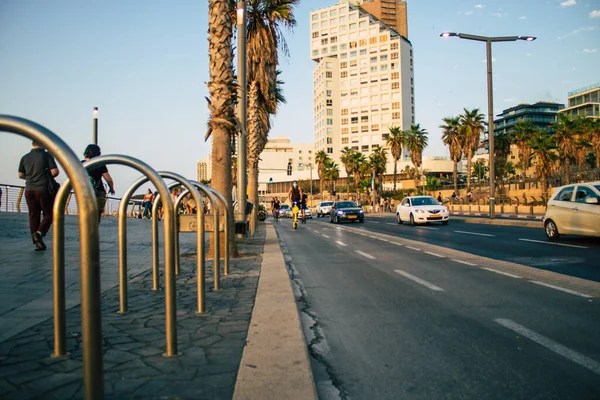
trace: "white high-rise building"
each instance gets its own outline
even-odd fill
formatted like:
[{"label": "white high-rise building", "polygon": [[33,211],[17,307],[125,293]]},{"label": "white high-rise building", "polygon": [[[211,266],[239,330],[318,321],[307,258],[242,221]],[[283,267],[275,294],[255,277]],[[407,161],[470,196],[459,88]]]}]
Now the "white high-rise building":
[{"label": "white high-rise building", "polygon": [[[409,129],[414,120],[414,97],[413,50],[410,41],[382,22],[348,0],[339,0],[337,5],[311,12],[311,57],[317,64],[313,76],[314,94],[314,140],[316,152],[323,150],[338,162],[342,149],[349,147],[359,151],[368,156],[377,147],[384,146],[389,127],[396,126],[403,130]],[[390,166],[393,160],[388,156]]]}]

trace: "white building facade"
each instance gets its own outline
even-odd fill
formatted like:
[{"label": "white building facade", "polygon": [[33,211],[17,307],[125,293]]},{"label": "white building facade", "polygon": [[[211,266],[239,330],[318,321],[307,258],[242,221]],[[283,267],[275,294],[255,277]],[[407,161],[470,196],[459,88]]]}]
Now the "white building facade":
[{"label": "white building facade", "polygon": [[[413,51],[411,43],[395,31],[347,0],[340,0],[337,5],[311,12],[311,57],[317,64],[313,75],[314,95],[314,139],[316,152],[323,150],[339,164],[342,149],[349,147],[361,152],[367,156],[376,148],[384,146],[389,127],[396,126],[403,130],[409,129],[414,120],[414,92]],[[388,172],[393,168],[391,157],[389,157]]]}]

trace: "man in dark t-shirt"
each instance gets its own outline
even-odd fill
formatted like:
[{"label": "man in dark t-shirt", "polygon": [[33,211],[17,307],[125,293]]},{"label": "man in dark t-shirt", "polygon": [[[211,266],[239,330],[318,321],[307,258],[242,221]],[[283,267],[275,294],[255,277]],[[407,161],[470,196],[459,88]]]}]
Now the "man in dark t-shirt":
[{"label": "man in dark t-shirt", "polygon": [[[20,161],[18,169],[18,175],[20,179],[26,180],[25,192],[25,196],[29,211],[29,224],[33,242],[37,250],[45,250],[46,248],[43,238],[47,233],[52,223],[52,211],[54,199],[48,190],[48,186],[49,180],[59,175],[59,171],[53,157],[42,148],[35,142],[33,142],[33,148],[28,154],[24,155]],[[43,212],[43,218],[40,217]]]},{"label": "man in dark t-shirt", "polygon": [[[100,221],[105,209],[106,201],[106,190],[102,181],[102,177],[107,182],[109,189],[109,193],[114,195],[115,193],[113,180],[106,166],[107,165],[102,165],[88,171],[88,175],[90,176],[96,195],[99,213],[99,221]],[[101,155],[101,151],[100,147],[94,144],[90,144],[85,148],[84,155],[85,159],[84,162]]]}]

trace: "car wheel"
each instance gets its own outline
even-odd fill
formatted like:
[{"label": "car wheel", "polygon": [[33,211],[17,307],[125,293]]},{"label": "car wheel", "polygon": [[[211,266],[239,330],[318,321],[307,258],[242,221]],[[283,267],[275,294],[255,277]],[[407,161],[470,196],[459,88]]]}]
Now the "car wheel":
[{"label": "car wheel", "polygon": [[554,221],[552,220],[547,220],[545,224],[545,232],[547,237],[551,240],[556,240],[558,239],[560,235],[557,227]]},{"label": "car wheel", "polygon": [[403,221],[402,221],[399,213],[397,213],[397,220],[398,224],[403,224]]},{"label": "car wheel", "polygon": [[413,214],[410,214],[410,223],[412,226],[416,225]]},{"label": "car wheel", "polygon": [[448,222],[450,221],[442,221],[442,225],[448,225]]}]

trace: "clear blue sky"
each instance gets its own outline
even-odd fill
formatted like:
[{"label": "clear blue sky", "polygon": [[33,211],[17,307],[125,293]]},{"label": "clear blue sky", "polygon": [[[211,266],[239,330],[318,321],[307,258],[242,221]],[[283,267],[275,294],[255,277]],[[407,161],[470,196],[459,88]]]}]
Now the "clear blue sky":
[{"label": "clear blue sky", "polygon": [[[0,6],[0,113],[21,116],[41,123],[59,135],[80,155],[91,140],[92,128],[91,111],[94,106],[100,107],[100,144],[104,154],[127,154],[142,159],[158,170],[170,170],[195,179],[197,160],[210,153],[210,142],[204,142],[208,113],[206,105],[208,70],[207,30],[208,0],[116,0],[94,1],[68,0],[2,0]],[[568,91],[600,81],[600,0],[501,0],[488,1],[408,0],[409,20],[409,38],[413,44],[415,57],[416,120],[431,133],[426,156],[448,154],[440,139],[439,125],[442,117],[458,114],[463,107],[478,108],[487,113],[486,90],[485,47],[483,43],[438,37],[443,30],[484,35],[535,35],[536,41],[494,44],[495,113],[522,102],[552,101],[565,103]],[[282,62],[285,95],[288,101],[275,119],[272,136],[288,135],[295,142],[312,142],[312,72],[315,64],[309,58],[309,14],[312,10],[333,5],[337,0],[303,0],[296,11],[298,25],[293,34],[287,34],[291,55]],[[31,148],[28,140],[0,132],[0,183],[23,184],[16,176],[19,158]],[[117,194],[121,194],[139,174],[114,165],[110,170],[116,179]]]}]

